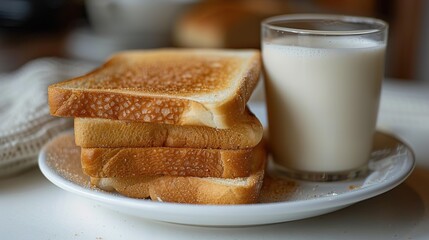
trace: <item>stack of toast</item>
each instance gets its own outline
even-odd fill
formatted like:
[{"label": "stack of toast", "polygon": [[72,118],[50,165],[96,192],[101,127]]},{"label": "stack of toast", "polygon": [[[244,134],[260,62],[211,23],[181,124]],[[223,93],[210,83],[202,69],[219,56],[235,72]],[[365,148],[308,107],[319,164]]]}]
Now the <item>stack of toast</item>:
[{"label": "stack of toast", "polygon": [[266,160],[266,153],[262,142],[263,128],[257,118],[247,109],[246,104],[258,81],[261,67],[259,51],[247,50],[160,49],[156,50],[122,52],[115,55],[99,68],[83,76],[49,86],[48,93],[51,115],[75,118],[75,142],[81,149],[81,162],[84,173],[90,176],[92,185],[107,191],[116,191],[126,196],[138,198],[150,198],[157,201],[205,204],[234,204],[253,203],[257,201],[262,184]]}]

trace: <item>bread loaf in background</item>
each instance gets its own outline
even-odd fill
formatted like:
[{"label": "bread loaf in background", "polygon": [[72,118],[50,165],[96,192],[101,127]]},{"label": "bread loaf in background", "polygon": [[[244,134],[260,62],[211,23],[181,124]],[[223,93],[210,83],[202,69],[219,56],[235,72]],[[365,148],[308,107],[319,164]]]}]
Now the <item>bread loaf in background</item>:
[{"label": "bread loaf in background", "polygon": [[213,0],[211,1],[204,1],[195,5],[179,18],[174,31],[174,41],[177,46],[182,47],[217,48],[260,48],[260,24],[263,19],[271,16],[291,13],[289,1],[271,0],[237,0],[233,1],[225,0]]}]

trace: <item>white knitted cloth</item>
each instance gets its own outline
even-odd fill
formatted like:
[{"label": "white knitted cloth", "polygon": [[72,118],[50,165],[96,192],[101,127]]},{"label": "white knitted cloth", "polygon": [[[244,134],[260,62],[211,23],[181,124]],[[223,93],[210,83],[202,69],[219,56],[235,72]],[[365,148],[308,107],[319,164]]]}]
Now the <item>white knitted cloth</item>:
[{"label": "white knitted cloth", "polygon": [[53,83],[82,74],[94,67],[92,64],[53,58],[45,58],[32,61],[28,63],[16,72],[0,75],[0,177],[11,175],[24,170],[36,164],[37,156],[42,146],[50,139],[59,133],[72,127],[72,122],[70,119],[56,118],[49,115],[49,109],[47,103],[47,86]]}]

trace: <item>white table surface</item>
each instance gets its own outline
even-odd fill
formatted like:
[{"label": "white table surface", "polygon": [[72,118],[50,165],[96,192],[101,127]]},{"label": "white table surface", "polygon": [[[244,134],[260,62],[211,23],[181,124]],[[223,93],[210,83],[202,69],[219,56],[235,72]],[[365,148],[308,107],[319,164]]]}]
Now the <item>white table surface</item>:
[{"label": "white table surface", "polygon": [[[233,228],[215,228],[188,226],[150,221],[118,213],[101,206],[97,203],[65,191],[55,186],[46,179],[36,167],[19,175],[5,179],[0,179],[0,239],[140,239],[296,239],[429,239],[429,120],[425,126],[421,121],[429,118],[429,100],[412,111],[406,106],[394,107],[415,96],[420,96],[420,100],[429,95],[429,88],[416,84],[401,84],[388,82],[383,91],[379,122],[379,127],[385,129],[398,135],[414,149],[417,160],[417,165],[414,171],[406,181],[394,189],[377,197],[361,202],[336,212],[304,220],[261,226]],[[422,116],[420,112],[427,114]]]}]

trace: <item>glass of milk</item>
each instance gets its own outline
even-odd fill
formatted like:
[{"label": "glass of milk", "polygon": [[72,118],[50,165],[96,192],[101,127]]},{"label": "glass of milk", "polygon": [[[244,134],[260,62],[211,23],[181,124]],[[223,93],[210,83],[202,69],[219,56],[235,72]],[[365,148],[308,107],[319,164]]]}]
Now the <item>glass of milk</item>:
[{"label": "glass of milk", "polygon": [[384,61],[388,27],[384,21],[370,18],[332,15],[298,14],[272,17],[262,21],[262,51],[267,102],[270,148],[275,164],[289,176],[301,179],[319,181],[332,181],[353,178],[366,172],[371,150],[379,103],[381,83],[384,75]]}]

